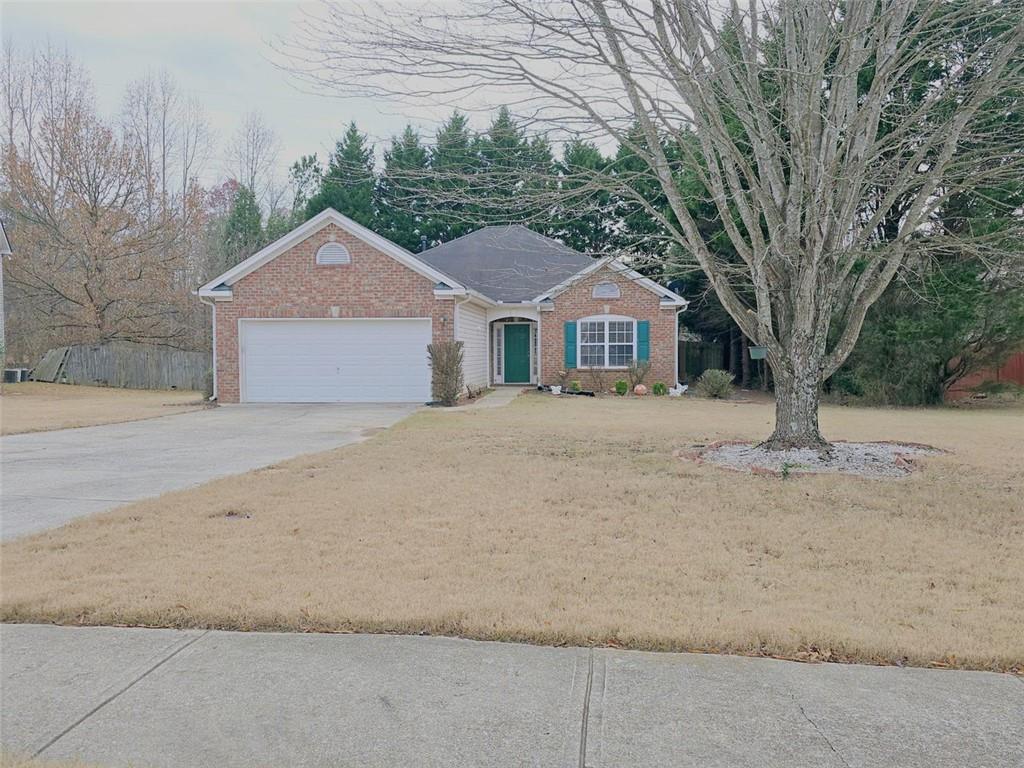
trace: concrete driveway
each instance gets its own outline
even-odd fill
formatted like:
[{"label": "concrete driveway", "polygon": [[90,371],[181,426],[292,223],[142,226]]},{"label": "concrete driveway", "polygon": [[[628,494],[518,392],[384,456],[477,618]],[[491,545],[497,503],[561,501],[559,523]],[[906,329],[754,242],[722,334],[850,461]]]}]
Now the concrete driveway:
[{"label": "concrete driveway", "polygon": [[79,759],[91,765],[134,765],[158,768],[305,766],[309,768],[418,766],[496,768],[660,768],[673,765],[700,768],[990,768],[1020,766],[1024,750],[1024,685],[1012,676],[989,673],[784,662],[769,659],[484,643],[440,637],[292,634],[0,625],[0,680],[4,693],[0,727],[5,748],[51,760]]},{"label": "concrete driveway", "polygon": [[0,538],[7,539],[62,525],[72,519],[171,491],[197,485],[214,478],[244,472],[306,453],[319,452],[359,441],[378,429],[388,427],[417,409],[415,404],[248,404],[227,406],[135,422],[2,437],[0,441]]}]

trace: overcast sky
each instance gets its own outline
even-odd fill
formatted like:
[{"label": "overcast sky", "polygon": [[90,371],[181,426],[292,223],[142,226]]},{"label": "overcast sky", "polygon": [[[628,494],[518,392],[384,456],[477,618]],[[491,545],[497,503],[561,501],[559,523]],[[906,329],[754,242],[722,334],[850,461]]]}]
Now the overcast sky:
[{"label": "overcast sky", "polygon": [[95,86],[100,109],[109,118],[119,113],[126,83],[148,71],[168,70],[185,92],[196,95],[205,106],[208,121],[217,138],[209,183],[225,175],[224,146],[246,112],[258,108],[281,139],[280,175],[301,155],[317,152],[323,160],[348,122],[354,119],[378,146],[400,130],[409,119],[429,136],[436,126],[436,115],[399,114],[393,104],[383,109],[370,100],[338,100],[301,92],[274,63],[276,57],[269,44],[276,37],[285,36],[304,13],[316,12],[316,5],[285,2],[249,3],[94,3],[4,2],[0,6],[0,29],[5,44],[12,40],[19,49],[49,43],[66,48],[85,66]]}]

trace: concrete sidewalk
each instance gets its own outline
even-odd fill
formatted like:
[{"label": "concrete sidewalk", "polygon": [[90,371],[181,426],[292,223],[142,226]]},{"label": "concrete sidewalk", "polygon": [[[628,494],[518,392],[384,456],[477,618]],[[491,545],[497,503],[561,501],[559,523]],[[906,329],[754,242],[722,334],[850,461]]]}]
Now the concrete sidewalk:
[{"label": "concrete sidewalk", "polygon": [[1004,674],[805,664],[753,658],[542,647],[427,637],[248,633],[4,625],[0,627],[3,748],[52,760],[75,758],[102,766],[526,766],[691,766],[695,768],[903,766],[993,768],[1024,764],[1024,682]]}]

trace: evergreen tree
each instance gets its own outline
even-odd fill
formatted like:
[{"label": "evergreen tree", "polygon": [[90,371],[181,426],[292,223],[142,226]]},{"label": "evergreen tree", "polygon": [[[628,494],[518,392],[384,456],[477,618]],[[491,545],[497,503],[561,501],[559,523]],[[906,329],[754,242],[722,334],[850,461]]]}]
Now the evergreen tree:
[{"label": "evergreen tree", "polygon": [[[668,247],[665,229],[641,202],[670,217],[670,207],[657,179],[651,176],[646,161],[637,155],[629,144],[620,144],[610,170],[622,192],[613,195],[611,203],[616,221],[615,234],[612,241],[613,248],[646,255],[650,261],[654,257],[667,255]],[[639,127],[635,127],[629,135],[630,142],[643,147],[647,141]]]},{"label": "evergreen tree", "polygon": [[428,238],[429,245],[435,245],[453,239],[476,229],[481,225],[476,211],[466,203],[471,185],[471,178],[478,170],[478,160],[473,148],[473,142],[466,117],[456,111],[438,130],[435,143],[429,154],[429,165],[432,177],[424,186],[425,197],[431,202],[420,232]]},{"label": "evergreen tree", "polygon": [[374,197],[375,178],[372,146],[367,143],[367,137],[358,130],[356,124],[352,121],[332,154],[327,170],[324,175],[318,192],[310,198],[306,205],[306,219],[311,218],[327,208],[332,208],[365,226],[372,228],[375,224]]},{"label": "evergreen tree", "polygon": [[[481,197],[487,201],[480,209],[481,220],[488,224],[507,223],[510,210],[514,210],[524,203],[524,180],[532,165],[530,146],[525,134],[514,121],[508,108],[502,106],[487,131],[477,136],[474,141],[475,153],[479,159],[480,184],[486,186],[486,193]],[[515,206],[509,205],[514,200]]]},{"label": "evergreen tree", "polygon": [[390,146],[384,155],[384,169],[378,180],[376,193],[377,233],[414,252],[420,249],[421,227],[425,214],[423,196],[417,192],[427,180],[428,170],[428,152],[411,126],[407,126],[402,134],[393,138]]},{"label": "evergreen tree", "polygon": [[323,180],[323,169],[316,154],[303,156],[289,168],[289,185],[291,186],[293,198],[291,215],[293,227],[306,220],[305,214],[308,203],[321,187]]},{"label": "evergreen tree", "polygon": [[255,252],[263,245],[263,234],[260,210],[253,191],[245,186],[239,186],[233,199],[224,232],[224,244],[225,268],[230,268]]},{"label": "evergreen tree", "polygon": [[561,240],[568,246],[585,253],[598,253],[607,249],[609,242],[608,222],[610,197],[604,183],[592,183],[606,172],[609,162],[595,145],[576,136],[564,145],[561,161],[558,165],[559,182],[564,193],[561,197],[562,203],[554,213],[548,234]]},{"label": "evergreen tree", "polygon": [[302,221],[295,221],[295,212],[286,208],[275,208],[268,214],[263,234],[263,245],[272,242],[280,238],[286,234]]},{"label": "evergreen tree", "polygon": [[525,205],[521,207],[521,216],[524,221],[532,222],[532,227],[545,231],[550,228],[552,201],[557,200],[558,169],[550,143],[545,135],[535,135],[529,141],[524,163],[520,173],[520,179],[517,183]]}]

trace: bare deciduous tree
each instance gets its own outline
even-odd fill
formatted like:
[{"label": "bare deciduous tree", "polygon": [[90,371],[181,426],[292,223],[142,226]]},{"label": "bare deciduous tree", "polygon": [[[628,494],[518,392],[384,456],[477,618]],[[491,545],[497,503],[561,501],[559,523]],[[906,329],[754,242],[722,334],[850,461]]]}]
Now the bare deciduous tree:
[{"label": "bare deciduous tree", "polygon": [[279,141],[275,133],[268,125],[260,112],[252,111],[246,115],[242,124],[234,136],[228,148],[228,160],[234,176],[238,182],[252,191],[260,203],[265,203],[268,196],[280,197],[275,186],[274,169],[280,150]]},{"label": "bare deciduous tree", "polygon": [[[108,125],[97,116],[90,84],[73,58],[46,48],[23,56],[6,56],[3,80],[4,136],[0,177],[0,206],[18,244],[16,257],[4,260],[11,310],[12,352],[22,360],[31,360],[47,347],[59,344],[123,339],[190,347],[203,344],[201,312],[188,292],[196,281],[192,264],[200,244],[202,201],[193,175],[199,172],[197,135],[202,136],[201,121],[193,120],[190,156],[186,158],[178,92],[169,80],[144,82],[130,89],[125,121],[119,126]],[[177,192],[179,171],[188,177]]]},{"label": "bare deciduous tree", "polygon": [[[884,0],[872,3],[831,0],[582,0],[536,3],[513,0],[467,0],[457,5],[388,7],[386,15],[331,3],[287,49],[297,73],[334,94],[485,105],[497,97],[534,119],[577,134],[598,133],[633,151],[668,206],[658,207],[620,178],[598,178],[572,185],[577,197],[604,184],[633,196],[705,273],[726,310],[749,338],[766,347],[776,386],[776,425],[768,447],[826,447],[818,426],[819,388],[850,355],[868,311],[910,255],[920,258],[951,245],[984,255],[993,234],[950,228],[937,213],[952,196],[977,192],[1019,176],[1024,166],[1024,137],[1019,117],[1024,86],[1024,3],[1020,0]],[[724,230],[731,246],[727,253],[706,241],[696,209],[703,206]],[[480,181],[466,187],[482,197],[492,193]],[[567,188],[565,184],[537,185],[548,195]]]}]

